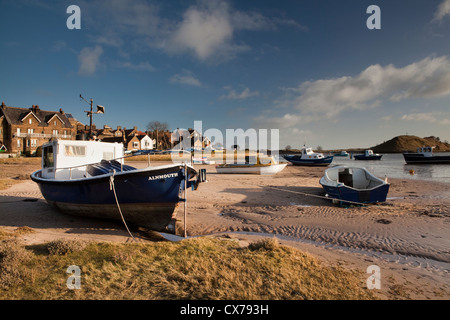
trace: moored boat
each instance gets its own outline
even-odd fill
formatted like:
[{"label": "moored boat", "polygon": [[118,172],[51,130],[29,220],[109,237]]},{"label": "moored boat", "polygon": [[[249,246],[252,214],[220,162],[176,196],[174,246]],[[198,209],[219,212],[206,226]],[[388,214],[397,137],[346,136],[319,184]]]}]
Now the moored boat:
[{"label": "moored boat", "polygon": [[374,154],[372,150],[365,150],[364,154],[356,155],[354,155],[354,159],[357,160],[381,160],[382,156],[383,155],[378,154]]},{"label": "moored boat", "polygon": [[180,196],[186,182],[187,188],[201,181],[192,179],[197,175],[196,170],[189,165],[177,164],[165,165],[138,169],[124,164],[123,149],[123,144],[86,141],[56,140],[43,146],[42,159],[42,168],[31,175],[31,179],[38,184],[42,194],[48,203],[61,211],[69,214],[90,217],[122,220],[121,211],[125,221],[131,224],[159,231],[173,231],[177,205],[182,200]]},{"label": "moored boat", "polygon": [[422,147],[417,149],[417,153],[403,153],[403,156],[407,164],[450,164],[450,156],[440,156],[434,155],[433,150],[434,147]]},{"label": "moored boat", "polygon": [[348,152],[344,150],[340,152],[338,152],[333,154],[333,156],[338,157],[345,157],[349,156]]},{"label": "moored boat", "polygon": [[294,165],[303,166],[326,166],[330,164],[333,160],[333,156],[329,156],[325,157],[322,153],[313,152],[312,148],[307,147],[303,147],[300,155],[283,155],[284,159],[290,162]]},{"label": "moored boat", "polygon": [[272,157],[249,156],[245,156],[244,161],[237,161],[232,163],[228,163],[217,165],[216,168],[217,173],[232,174],[250,174],[267,175],[271,175],[276,174],[281,171],[286,167],[287,163],[279,163]]},{"label": "moored boat", "polygon": [[324,176],[319,181],[329,198],[339,200],[341,204],[354,203],[359,204],[384,202],[385,201],[389,190],[389,183],[375,176],[364,168],[341,166],[337,166],[325,170]]}]

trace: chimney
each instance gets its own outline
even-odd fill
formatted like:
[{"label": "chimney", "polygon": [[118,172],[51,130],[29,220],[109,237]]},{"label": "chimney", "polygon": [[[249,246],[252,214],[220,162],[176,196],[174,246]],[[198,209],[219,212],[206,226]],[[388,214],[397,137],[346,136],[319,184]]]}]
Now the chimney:
[{"label": "chimney", "polygon": [[65,113],[62,109],[61,107],[59,110],[59,111],[61,114],[65,114]]},{"label": "chimney", "polygon": [[121,130],[121,126],[118,125],[117,128],[117,130]]},{"label": "chimney", "polygon": [[6,106],[4,102],[4,100],[1,104],[1,108],[4,108]]}]

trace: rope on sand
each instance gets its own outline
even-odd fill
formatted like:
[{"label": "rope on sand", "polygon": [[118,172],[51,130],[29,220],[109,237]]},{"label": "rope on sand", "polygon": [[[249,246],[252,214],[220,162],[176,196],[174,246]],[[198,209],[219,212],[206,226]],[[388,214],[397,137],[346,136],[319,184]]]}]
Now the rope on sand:
[{"label": "rope on sand", "polygon": [[281,191],[307,196],[325,199],[330,200],[334,200],[346,203],[348,203],[363,206],[368,206],[373,204],[367,203],[363,203],[347,200],[340,199],[327,197],[328,196],[322,196],[313,194],[309,194],[304,192],[288,190],[277,187],[269,186],[261,186],[264,187],[269,188]]},{"label": "rope on sand", "polygon": [[114,177],[116,172],[117,171],[113,170],[113,174],[110,177],[110,189],[112,189],[119,212],[121,216],[123,222],[128,232],[132,239],[136,242],[138,242],[134,237],[130,231],[127,225],[121,210],[120,205],[118,201],[117,195],[116,193],[114,181]]}]

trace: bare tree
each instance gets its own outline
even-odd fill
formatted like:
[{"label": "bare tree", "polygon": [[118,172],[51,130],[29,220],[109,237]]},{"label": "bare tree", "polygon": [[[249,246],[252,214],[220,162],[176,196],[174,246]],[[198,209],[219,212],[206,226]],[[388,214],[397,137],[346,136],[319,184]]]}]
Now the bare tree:
[{"label": "bare tree", "polygon": [[155,147],[156,149],[160,149],[171,148],[167,144],[165,133],[167,131],[169,131],[169,127],[167,123],[165,122],[156,121],[152,121],[148,123],[146,127],[148,131],[151,131],[151,133],[149,132],[150,137],[155,140]]},{"label": "bare tree", "polygon": [[161,132],[168,131],[169,129],[169,125],[165,122],[156,121],[152,121],[148,123],[146,127],[148,131],[157,131]]}]

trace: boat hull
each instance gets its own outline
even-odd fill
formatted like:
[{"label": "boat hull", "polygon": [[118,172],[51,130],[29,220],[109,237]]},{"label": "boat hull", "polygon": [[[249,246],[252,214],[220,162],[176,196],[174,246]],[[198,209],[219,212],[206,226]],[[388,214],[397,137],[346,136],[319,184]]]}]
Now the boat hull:
[{"label": "boat hull", "polygon": [[389,189],[389,184],[385,179],[384,181],[370,173],[364,168],[340,166],[336,166],[326,170],[324,175],[319,181],[323,188],[329,198],[338,200],[342,204],[363,204],[385,202]]},{"label": "boat hull", "polygon": [[450,164],[450,156],[433,156],[427,157],[421,154],[403,154],[405,162],[408,164]]},{"label": "boat hull", "polygon": [[374,155],[370,156],[360,155],[355,155],[354,158],[356,160],[381,160],[382,156],[383,155],[377,155],[379,156]]},{"label": "boat hull", "polygon": [[294,165],[299,166],[328,166],[333,160],[333,156],[317,159],[302,159],[301,156],[291,155],[283,155],[283,157]]},{"label": "boat hull", "polygon": [[[169,225],[175,217],[175,210],[180,200],[180,190],[184,184],[183,166],[174,165],[169,167],[151,168],[120,172],[114,174],[110,173],[83,179],[61,180],[44,179],[40,177],[40,170],[33,173],[30,178],[38,184],[42,194],[48,203],[64,213],[80,216],[118,220],[122,220],[116,201],[114,190],[115,190],[120,208],[126,222],[133,225],[142,226],[154,230],[161,231],[166,230]],[[114,184],[110,183],[112,178]]]},{"label": "boat hull", "polygon": [[268,175],[272,175],[277,173],[281,171],[285,168],[287,164],[273,164],[269,166],[265,166],[243,165],[228,165],[226,164],[222,166],[217,166],[216,169],[217,173],[228,174],[247,174]]},{"label": "boat hull", "polygon": [[323,189],[327,193],[328,197],[338,200],[342,202],[342,204],[349,204],[352,202],[364,204],[367,203],[374,203],[385,202],[389,189],[389,184],[384,184],[377,188],[369,190],[360,190],[348,187],[344,185],[336,187],[322,184]]}]

